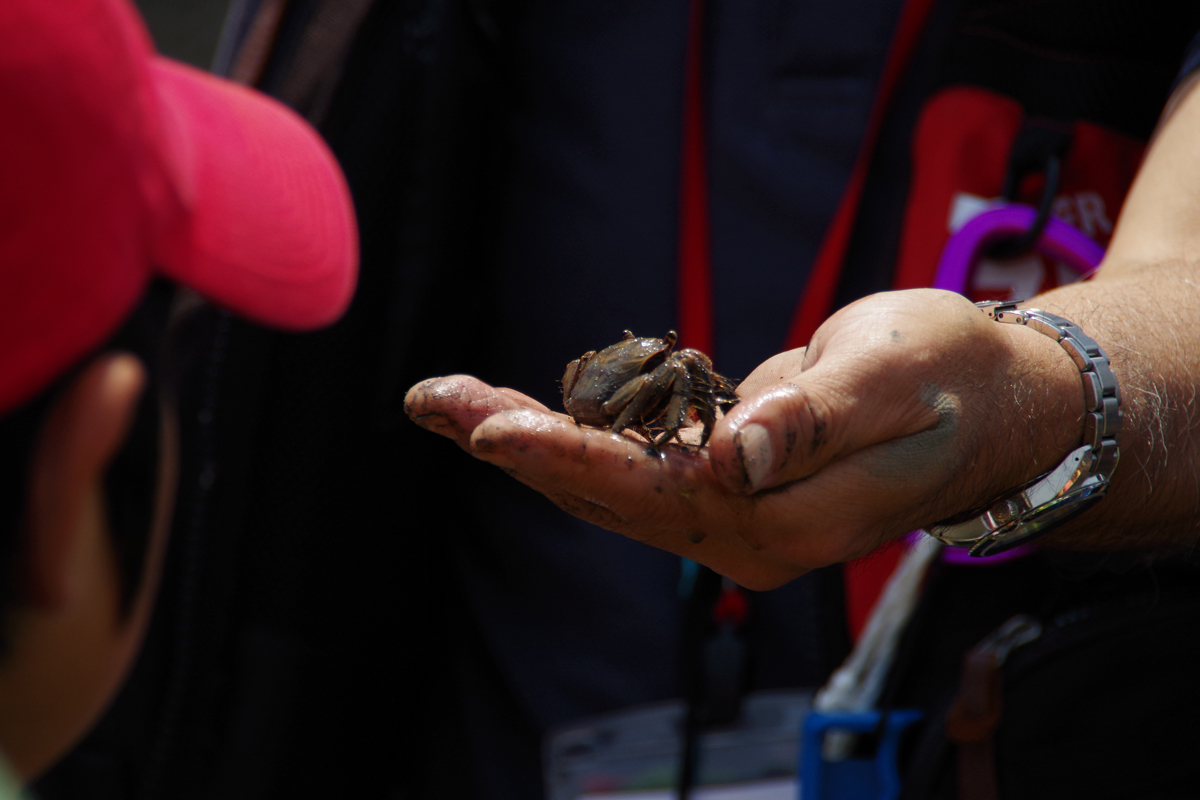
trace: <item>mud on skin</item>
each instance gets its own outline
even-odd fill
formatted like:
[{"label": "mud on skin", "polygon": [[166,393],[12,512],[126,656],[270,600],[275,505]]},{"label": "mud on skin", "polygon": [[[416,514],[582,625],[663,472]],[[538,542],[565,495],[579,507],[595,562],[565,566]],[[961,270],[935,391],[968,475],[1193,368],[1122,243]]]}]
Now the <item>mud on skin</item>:
[{"label": "mud on skin", "polygon": [[927,470],[932,463],[950,463],[950,450],[959,426],[961,409],[959,400],[943,392],[941,388],[933,384],[925,384],[921,390],[921,400],[937,414],[937,422],[932,428],[886,443],[884,453],[878,458],[869,463],[869,472],[874,477],[889,479],[903,478],[919,470]]}]

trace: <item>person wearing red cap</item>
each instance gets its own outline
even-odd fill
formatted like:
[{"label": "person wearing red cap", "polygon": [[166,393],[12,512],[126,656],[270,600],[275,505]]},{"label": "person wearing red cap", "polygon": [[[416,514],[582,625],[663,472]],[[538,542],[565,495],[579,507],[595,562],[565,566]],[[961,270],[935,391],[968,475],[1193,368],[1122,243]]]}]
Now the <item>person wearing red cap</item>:
[{"label": "person wearing red cap", "polygon": [[[5,110],[0,135],[0,455],[8,496],[0,511],[0,592],[4,602],[0,660],[0,749],[11,773],[0,784],[0,797],[47,769],[88,729],[115,692],[136,653],[149,616],[170,516],[178,445],[171,419],[171,389],[162,377],[170,363],[155,364],[156,342],[145,331],[164,331],[173,302],[167,281],[256,323],[285,330],[309,330],[332,323],[347,308],[355,287],[358,255],[356,222],[342,172],[318,135],[295,114],[265,96],[156,55],[138,14],[126,0],[8,0],[0,11],[0,100]],[[143,516],[121,513],[129,498],[112,497],[113,474],[143,455],[158,465],[134,464],[133,471],[151,475]],[[127,530],[132,518],[151,530]],[[133,455],[137,440],[154,443]]]}]

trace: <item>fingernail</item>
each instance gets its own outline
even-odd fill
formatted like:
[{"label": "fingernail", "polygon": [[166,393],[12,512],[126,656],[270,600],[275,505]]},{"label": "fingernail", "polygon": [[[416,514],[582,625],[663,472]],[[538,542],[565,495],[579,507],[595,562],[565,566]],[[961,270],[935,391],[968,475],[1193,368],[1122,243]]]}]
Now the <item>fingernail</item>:
[{"label": "fingernail", "polygon": [[763,487],[774,469],[774,452],[768,432],[763,426],[755,423],[749,423],[742,427],[736,435],[736,441],[747,483],[751,491],[757,491]]}]

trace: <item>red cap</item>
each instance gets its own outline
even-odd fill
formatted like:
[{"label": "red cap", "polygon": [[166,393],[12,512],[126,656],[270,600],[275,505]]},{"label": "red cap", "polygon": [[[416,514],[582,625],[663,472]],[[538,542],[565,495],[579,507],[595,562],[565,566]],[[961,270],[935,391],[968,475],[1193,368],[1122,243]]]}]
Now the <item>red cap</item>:
[{"label": "red cap", "polygon": [[1,0],[0,5],[0,283],[0,414],[27,400],[112,334],[135,306],[152,277],[162,275],[255,322],[288,330],[310,329],[331,323],[344,311],[354,290],[357,263],[357,234],[348,188],[333,156],[316,133],[293,112],[264,95],[156,55],[144,26],[127,0]]}]

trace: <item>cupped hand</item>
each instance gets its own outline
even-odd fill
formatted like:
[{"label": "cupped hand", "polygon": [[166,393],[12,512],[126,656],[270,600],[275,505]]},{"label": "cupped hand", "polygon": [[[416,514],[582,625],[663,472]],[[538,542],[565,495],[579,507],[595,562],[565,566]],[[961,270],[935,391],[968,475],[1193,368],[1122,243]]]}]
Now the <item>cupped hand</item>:
[{"label": "cupped hand", "polygon": [[537,401],[509,389],[492,387],[471,376],[457,375],[427,380],[409,389],[405,403],[406,413],[422,427],[451,438],[472,455],[495,465],[540,492],[572,515],[638,540],[705,563],[750,587],[771,588],[803,573],[810,565],[788,565],[735,536],[754,513],[755,500],[729,490],[719,482],[709,465],[707,448],[698,451],[694,446],[668,445],[657,450],[631,432],[616,435],[606,430],[576,425],[567,415],[553,412]]},{"label": "cupped hand", "polygon": [[705,449],[673,444],[655,450],[636,436],[583,427],[514,390],[492,387],[466,375],[435,378],[413,386],[406,398],[406,412],[420,425],[450,438],[473,455],[498,466],[580,518],[704,564],[752,589],[773,588],[815,567],[855,558],[908,531],[971,510],[1050,468],[1080,439],[1082,398],[1078,373],[1055,343],[1031,330],[993,323],[961,296],[929,289],[873,295],[838,312],[820,328],[809,347],[779,354],[758,367],[739,387],[740,403],[719,421]]}]

